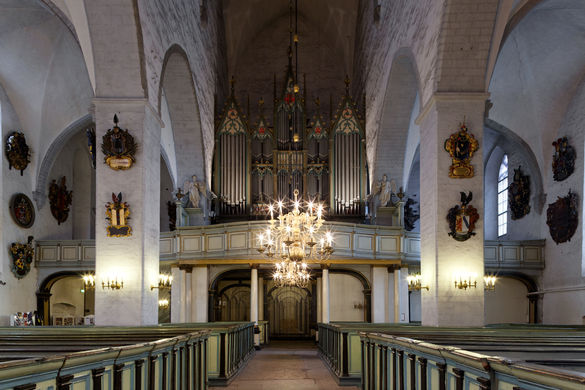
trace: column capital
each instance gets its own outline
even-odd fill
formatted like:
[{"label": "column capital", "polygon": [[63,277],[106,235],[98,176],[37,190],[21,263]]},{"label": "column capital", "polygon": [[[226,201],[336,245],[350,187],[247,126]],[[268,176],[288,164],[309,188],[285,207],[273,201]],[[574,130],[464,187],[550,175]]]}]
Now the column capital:
[{"label": "column capital", "polygon": [[249,265],[250,269],[254,269],[258,270],[259,268],[259,264],[255,263],[250,263]]},{"label": "column capital", "polygon": [[475,100],[483,101],[485,102],[490,97],[490,93],[484,92],[435,92],[427,101],[423,106],[418,117],[415,120],[415,124],[420,125],[422,121],[426,116],[429,112],[432,107],[438,102],[467,102]]},{"label": "column capital", "polygon": [[387,268],[388,273],[393,273],[397,270],[400,270],[401,266],[400,264],[391,264],[393,265],[389,265]]},{"label": "column capital", "polygon": [[193,265],[187,264],[181,264],[177,267],[182,271],[186,271],[187,273],[191,273],[193,268]]},{"label": "column capital", "polygon": [[330,269],[330,265],[328,264],[321,264],[321,269],[324,270],[328,270]]}]

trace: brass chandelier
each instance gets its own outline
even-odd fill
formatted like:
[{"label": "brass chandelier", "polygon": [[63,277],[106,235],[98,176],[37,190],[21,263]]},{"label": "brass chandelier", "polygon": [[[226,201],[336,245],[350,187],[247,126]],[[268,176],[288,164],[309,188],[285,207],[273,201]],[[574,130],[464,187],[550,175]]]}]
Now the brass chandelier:
[{"label": "brass chandelier", "polygon": [[[258,235],[259,246],[257,250],[265,256],[275,262],[275,270],[273,274],[273,279],[277,286],[297,286],[303,288],[308,286],[310,278],[310,270],[307,262],[320,262],[328,259],[333,252],[332,245],[333,236],[330,232],[322,232],[324,208],[323,204],[310,201],[304,206],[298,198],[299,190],[294,190],[294,200],[287,205],[282,201],[269,205],[268,210],[270,217],[269,227],[262,233]],[[278,217],[274,218],[275,209],[278,208]],[[285,213],[283,210],[292,210]]]}]

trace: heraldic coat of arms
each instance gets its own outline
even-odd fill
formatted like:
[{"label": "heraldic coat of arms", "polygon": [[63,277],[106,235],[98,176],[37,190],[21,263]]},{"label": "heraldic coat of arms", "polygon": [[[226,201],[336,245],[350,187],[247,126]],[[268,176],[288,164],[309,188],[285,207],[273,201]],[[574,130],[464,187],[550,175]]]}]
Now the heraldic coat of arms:
[{"label": "heraldic coat of arms", "polygon": [[21,177],[23,176],[23,172],[30,162],[30,150],[23,133],[19,132],[13,132],[7,136],[5,147],[5,151],[9,164],[9,169],[15,168],[16,170],[20,170]]},{"label": "heraldic coat of arms", "polygon": [[558,197],[557,201],[549,205],[547,211],[547,223],[552,239],[558,244],[565,242],[570,241],[578,226],[578,203],[577,194],[570,191],[566,197]]},{"label": "heraldic coat of arms", "polygon": [[49,196],[50,206],[51,212],[57,221],[59,225],[67,220],[70,209],[69,207],[72,202],[72,191],[67,191],[65,175],[61,179],[59,184],[57,184],[56,180],[53,180],[49,188]]},{"label": "heraldic coat of arms", "polygon": [[463,192],[461,192],[461,205],[457,205],[450,209],[447,216],[447,220],[449,224],[450,231],[448,234],[458,241],[465,241],[475,234],[474,230],[475,228],[475,224],[479,219],[479,215],[476,209],[469,204],[472,199],[472,191],[467,195]]},{"label": "heraldic coat of arms", "polygon": [[468,129],[464,123],[460,125],[460,130],[452,135],[445,141],[444,148],[449,154],[452,160],[452,165],[450,166],[449,177],[454,178],[470,178],[474,176],[474,170],[470,162],[473,155],[479,148],[479,144],[472,134],[468,132]]},{"label": "heraldic coat of arms", "polygon": [[108,237],[124,237],[131,236],[132,228],[126,224],[130,217],[129,218],[130,212],[129,205],[125,202],[122,201],[122,193],[119,193],[117,196],[112,192],[112,202],[109,202],[105,205],[106,209],[106,219],[109,221],[110,225],[106,228]]},{"label": "heraldic coat of arms", "polygon": [[552,168],[553,170],[553,177],[555,181],[563,181],[573,173],[575,164],[576,153],[574,148],[570,145],[569,145],[567,137],[563,137],[558,139],[552,144],[555,149],[553,156]]},{"label": "heraldic coat of arms", "polygon": [[118,125],[119,121],[117,115],[114,115],[114,127],[108,130],[102,138],[102,151],[104,155],[104,162],[114,170],[125,170],[130,168],[135,161],[135,155],[137,147],[133,137],[129,134],[128,130],[121,129]]},{"label": "heraldic coat of arms", "polygon": [[510,206],[511,216],[511,220],[517,220],[522,218],[530,212],[530,177],[522,173],[521,167],[514,170],[514,181],[509,185],[508,192],[508,201]]},{"label": "heraldic coat of arms", "polygon": [[19,279],[21,279],[29,273],[34,257],[34,249],[32,245],[33,236],[29,236],[27,244],[13,243],[11,245],[10,250],[12,258],[12,265],[11,269],[14,275]]}]

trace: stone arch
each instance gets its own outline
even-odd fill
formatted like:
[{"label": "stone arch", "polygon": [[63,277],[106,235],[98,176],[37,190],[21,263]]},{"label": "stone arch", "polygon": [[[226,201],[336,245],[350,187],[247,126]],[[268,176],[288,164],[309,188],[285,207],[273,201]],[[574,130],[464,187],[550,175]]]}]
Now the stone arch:
[{"label": "stone arch", "polygon": [[365,313],[364,317],[366,322],[371,322],[371,285],[369,280],[360,272],[347,268],[332,268],[329,270],[330,274],[343,274],[352,276],[360,281],[363,287],[364,300],[365,304],[364,306]]},{"label": "stone arch", "polygon": [[56,282],[62,279],[73,276],[81,276],[88,271],[70,271],[60,271],[49,275],[40,283],[38,291],[36,294],[37,298],[37,313],[45,325],[47,325],[47,321],[50,321],[50,306],[51,288]]},{"label": "stone arch", "polygon": [[413,154],[419,142],[420,137],[418,127],[414,122],[420,106],[419,75],[414,56],[409,48],[403,48],[396,51],[390,70],[379,125],[374,155],[370,159],[374,162],[370,164],[370,182],[380,179],[383,174],[387,174],[389,178],[395,180],[398,185],[405,188]]},{"label": "stone arch", "polygon": [[164,58],[158,94],[158,112],[161,113],[161,103],[163,92],[167,103],[172,127],[174,143],[176,166],[176,183],[182,183],[194,174],[208,182],[207,171],[204,149],[202,129],[199,108],[193,76],[187,54],[181,46],[175,44],[167,50]]},{"label": "stone arch", "polygon": [[508,221],[514,228],[507,239],[517,239],[540,238],[538,237],[514,237],[515,232],[523,232],[530,231],[529,226],[524,229],[522,225],[531,225],[539,223],[544,204],[545,196],[541,171],[534,153],[527,143],[511,130],[490,119],[486,119],[484,127],[484,194],[485,214],[484,223],[486,239],[497,239],[497,232],[497,222],[494,210],[497,210],[497,191],[494,193],[494,186],[497,181],[499,167],[504,154],[508,155],[509,161],[509,181],[513,179],[514,169],[521,165],[523,173],[530,175],[531,187],[531,212],[525,217],[516,221]]},{"label": "stone arch", "polygon": [[[38,171],[35,189],[33,193],[33,198],[39,210],[44,206],[47,198],[46,193],[48,186],[48,179],[51,169],[63,147],[74,135],[83,130],[94,126],[93,120],[90,114],[88,114],[75,121],[65,128],[52,142],[46,152],[43,158]],[[96,139],[96,145],[98,142]]]}]

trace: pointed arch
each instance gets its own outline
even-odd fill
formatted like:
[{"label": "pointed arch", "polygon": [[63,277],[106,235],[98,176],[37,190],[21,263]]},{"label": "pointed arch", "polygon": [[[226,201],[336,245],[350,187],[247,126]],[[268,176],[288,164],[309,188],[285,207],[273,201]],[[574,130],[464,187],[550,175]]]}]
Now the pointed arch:
[{"label": "pointed arch", "polygon": [[404,187],[406,184],[414,151],[418,145],[420,137],[418,127],[414,122],[420,108],[420,86],[419,75],[414,56],[410,48],[402,48],[397,51],[393,60],[388,78],[387,86],[382,109],[374,154],[370,158],[370,181],[377,180],[384,174]]},{"label": "pointed arch", "polygon": [[164,58],[158,94],[158,113],[162,114],[163,99],[166,99],[171,124],[165,123],[165,126],[170,125],[172,130],[173,148],[168,148],[165,152],[170,166],[176,165],[176,183],[180,184],[193,175],[203,178],[208,182],[207,171],[205,164],[205,159],[201,121],[199,108],[194,81],[188,57],[184,49],[177,44],[173,44],[167,51]]}]

